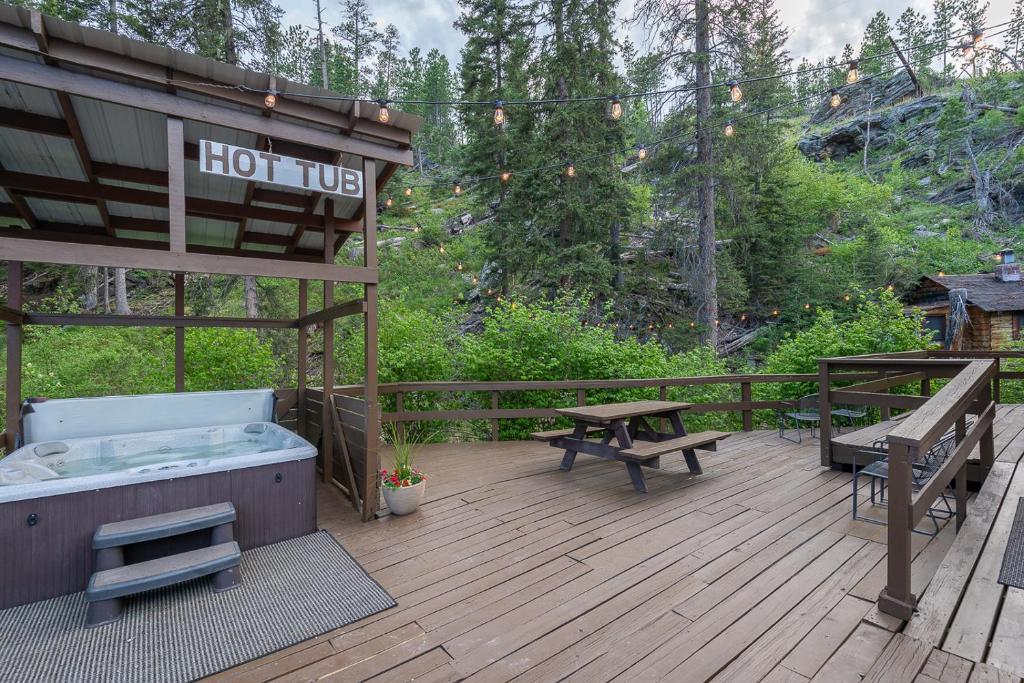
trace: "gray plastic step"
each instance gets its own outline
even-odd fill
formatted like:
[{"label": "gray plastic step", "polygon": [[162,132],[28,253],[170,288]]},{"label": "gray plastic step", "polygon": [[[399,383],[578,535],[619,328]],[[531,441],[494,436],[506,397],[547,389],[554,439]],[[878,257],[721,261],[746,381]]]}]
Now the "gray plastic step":
[{"label": "gray plastic step", "polygon": [[93,575],[86,590],[86,600],[90,602],[119,598],[171,585],[231,568],[240,564],[241,553],[237,542],[225,543],[143,562],[98,572]]},{"label": "gray plastic step", "polygon": [[121,546],[174,536],[233,522],[236,518],[235,507],[229,502],[215,504],[100,525],[94,535],[92,545],[94,550]]}]

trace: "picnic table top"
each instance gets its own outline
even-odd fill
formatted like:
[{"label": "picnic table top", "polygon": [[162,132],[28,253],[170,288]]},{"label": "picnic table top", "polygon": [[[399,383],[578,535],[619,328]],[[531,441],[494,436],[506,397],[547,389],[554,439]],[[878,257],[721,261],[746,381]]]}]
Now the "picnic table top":
[{"label": "picnic table top", "polygon": [[555,411],[564,416],[589,422],[602,423],[638,416],[657,415],[690,408],[692,404],[682,402],[651,400],[629,402],[558,409]]}]

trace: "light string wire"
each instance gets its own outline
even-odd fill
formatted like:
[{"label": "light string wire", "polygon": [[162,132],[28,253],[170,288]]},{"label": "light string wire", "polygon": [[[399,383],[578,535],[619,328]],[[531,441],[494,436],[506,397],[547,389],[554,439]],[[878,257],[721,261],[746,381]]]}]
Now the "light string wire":
[{"label": "light string wire", "polygon": [[[343,95],[313,94],[254,88],[249,86],[202,83],[173,79],[168,82],[184,85],[224,88],[259,94],[330,101],[355,102],[381,105],[396,104],[400,105],[451,106],[524,106],[623,100],[695,92],[705,89],[736,86],[842,68],[849,63],[836,61],[834,63],[773,74],[747,77],[743,79],[732,79],[701,86],[684,86],[658,90],[577,97],[503,100],[499,98],[488,100],[426,100],[382,97],[378,98]],[[946,45],[951,41],[982,34],[1014,23],[1014,19],[979,29],[974,29],[942,39],[874,55],[863,56],[852,61],[857,63],[883,59],[905,53],[923,50],[939,45]],[[1006,31],[984,36],[993,37]]]},{"label": "light string wire", "polygon": [[[659,146],[680,138],[693,136],[705,130],[696,126],[654,140],[607,152],[598,153],[571,160],[573,165],[580,163],[623,154],[635,153],[641,148],[647,149],[649,154],[654,154]],[[567,161],[560,161],[516,171],[508,170],[489,175],[456,179],[455,184],[460,185],[460,191],[464,191],[470,187],[489,180],[501,179],[507,173],[512,178],[558,168],[564,169],[567,165]],[[831,95],[835,91],[841,90],[843,85],[817,92],[764,109],[739,115],[730,119],[732,124],[758,117]],[[917,66],[928,63],[938,56],[961,49],[960,45],[950,47],[917,61],[907,60],[912,65]],[[903,64],[884,71],[866,76],[860,80],[876,79],[905,70]],[[439,181],[432,181],[427,183],[411,183],[403,186],[407,188],[417,188],[436,187]],[[1008,28],[988,36],[994,37],[1007,32]]]}]

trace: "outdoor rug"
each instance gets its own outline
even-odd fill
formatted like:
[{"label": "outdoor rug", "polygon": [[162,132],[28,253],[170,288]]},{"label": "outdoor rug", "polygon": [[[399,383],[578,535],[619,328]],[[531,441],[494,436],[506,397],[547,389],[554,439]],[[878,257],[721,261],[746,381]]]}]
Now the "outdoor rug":
[{"label": "outdoor rug", "polygon": [[242,583],[238,588],[213,594],[209,577],[127,598],[121,621],[92,629],[84,629],[86,605],[83,592],[0,611],[0,681],[7,683],[172,683],[192,681],[338,628],[396,605],[392,597],[359,566],[328,532],[322,531],[242,553]]},{"label": "outdoor rug", "polygon": [[1024,588],[1024,497],[1019,497],[1015,516],[1007,542],[998,583],[1017,588]]}]

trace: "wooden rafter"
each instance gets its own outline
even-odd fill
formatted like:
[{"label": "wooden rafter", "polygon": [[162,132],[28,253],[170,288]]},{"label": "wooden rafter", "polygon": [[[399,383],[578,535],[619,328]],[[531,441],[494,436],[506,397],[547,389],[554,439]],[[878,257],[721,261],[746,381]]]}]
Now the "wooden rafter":
[{"label": "wooden rafter", "polygon": [[[14,190],[3,184],[2,179],[0,179],[0,187],[6,192],[10,199],[10,205],[17,217],[22,219],[30,228],[35,228],[38,222],[31,209],[20,194]],[[4,166],[0,162],[0,177],[5,173]]]}]

